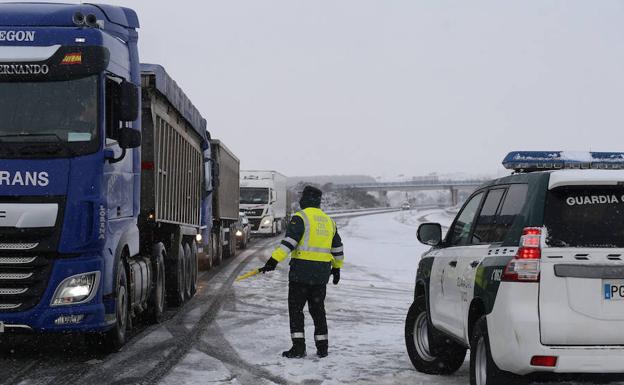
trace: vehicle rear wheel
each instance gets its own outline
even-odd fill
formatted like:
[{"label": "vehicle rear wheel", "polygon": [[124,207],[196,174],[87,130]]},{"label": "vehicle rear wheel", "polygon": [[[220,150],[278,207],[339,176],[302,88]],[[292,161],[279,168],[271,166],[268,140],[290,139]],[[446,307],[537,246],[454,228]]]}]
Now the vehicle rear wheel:
[{"label": "vehicle rear wheel", "polygon": [[152,292],[150,298],[149,309],[147,315],[148,321],[152,323],[158,323],[162,322],[165,306],[166,291],[165,286],[165,265],[164,263],[166,251],[164,246],[162,243],[158,243],[152,246],[152,257],[153,261],[152,265],[154,273],[153,286]]},{"label": "vehicle rear wheel", "polygon": [[[425,296],[421,296],[416,298],[409,310],[406,320],[405,327],[405,340],[408,353],[410,359],[415,368],[420,372],[431,374],[451,374],[457,371],[462,365],[464,361],[466,353],[466,348],[448,339],[430,339],[432,332],[427,313]],[[436,355],[432,352],[441,352]]]},{"label": "vehicle rear wheel", "polygon": [[173,306],[181,306],[185,300],[185,285],[186,266],[184,254],[184,249],[181,244],[178,244],[178,251],[177,258],[169,260],[170,264],[166,275],[168,278],[166,283],[167,291],[167,302]]},{"label": "vehicle rear wheel", "polygon": [[522,383],[519,377],[507,372],[500,370],[492,359],[488,334],[486,317],[482,316],[475,324],[473,334],[471,340],[470,367],[470,385],[495,385],[502,384],[509,385]]},{"label": "vehicle rear wheel", "polygon": [[191,291],[192,270],[191,255],[191,249],[188,243],[185,243],[184,246],[185,271],[185,299],[189,300],[192,296]]},{"label": "vehicle rear wheel", "polygon": [[191,245],[191,298],[195,295],[197,291],[197,285],[199,266],[197,246],[196,242],[192,242]]},{"label": "vehicle rear wheel", "polygon": [[222,260],[222,256],[223,248],[220,235],[218,234],[213,234],[212,241],[213,248],[212,261],[212,266],[216,266],[221,264]]},{"label": "vehicle rear wheel", "polygon": [[130,322],[129,301],[130,294],[128,287],[127,273],[124,263],[120,260],[117,267],[115,290],[116,290],[115,302],[116,310],[115,324],[113,328],[107,332],[90,334],[86,336],[87,343],[98,350],[107,353],[111,353],[119,351],[126,342],[126,337]]}]

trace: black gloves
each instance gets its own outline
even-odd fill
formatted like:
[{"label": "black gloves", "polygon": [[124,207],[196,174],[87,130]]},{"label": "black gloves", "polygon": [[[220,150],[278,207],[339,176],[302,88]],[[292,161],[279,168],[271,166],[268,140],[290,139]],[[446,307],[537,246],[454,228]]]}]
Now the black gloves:
[{"label": "black gloves", "polygon": [[263,273],[264,273],[275,270],[276,267],[278,263],[278,261],[273,258],[270,258],[263,267],[258,270]]},{"label": "black gloves", "polygon": [[333,275],[333,284],[336,285],[339,283],[340,277],[340,269],[338,268],[332,268],[331,271],[331,275]]}]

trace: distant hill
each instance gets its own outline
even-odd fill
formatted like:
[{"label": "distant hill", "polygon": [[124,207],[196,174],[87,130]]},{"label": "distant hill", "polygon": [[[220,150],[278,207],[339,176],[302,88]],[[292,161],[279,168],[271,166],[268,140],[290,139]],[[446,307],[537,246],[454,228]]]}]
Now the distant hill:
[{"label": "distant hill", "polygon": [[345,184],[368,183],[373,183],[376,181],[373,177],[365,175],[322,175],[318,176],[301,176],[289,177],[287,182],[289,187],[293,187],[300,183],[309,183],[321,186],[325,185],[329,183],[336,184]]}]

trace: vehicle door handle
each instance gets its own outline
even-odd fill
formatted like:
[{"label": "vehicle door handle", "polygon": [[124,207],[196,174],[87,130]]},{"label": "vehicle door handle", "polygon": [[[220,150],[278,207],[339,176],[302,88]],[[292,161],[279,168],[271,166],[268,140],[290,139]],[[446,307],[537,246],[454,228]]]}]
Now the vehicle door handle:
[{"label": "vehicle door handle", "polygon": [[470,265],[473,269],[479,266],[480,262],[481,261],[476,260],[474,262],[473,260],[470,264]]},{"label": "vehicle door handle", "polygon": [[451,261],[447,264],[452,267],[456,267],[457,265],[457,261]]}]

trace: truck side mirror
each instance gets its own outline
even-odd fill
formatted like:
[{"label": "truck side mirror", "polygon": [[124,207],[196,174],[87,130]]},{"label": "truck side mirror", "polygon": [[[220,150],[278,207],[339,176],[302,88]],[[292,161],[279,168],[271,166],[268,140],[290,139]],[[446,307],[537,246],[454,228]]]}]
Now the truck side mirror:
[{"label": "truck side mirror", "polygon": [[432,246],[438,246],[442,241],[442,231],[440,223],[424,223],[419,226],[417,233],[417,237],[420,242],[427,245]]},{"label": "truck side mirror", "polygon": [[141,145],[141,132],[131,128],[127,127],[122,127],[124,128],[120,128],[119,133],[118,141],[119,145],[122,149],[127,149],[136,148]]},{"label": "truck side mirror", "polygon": [[118,116],[120,121],[134,121],[138,118],[139,112],[139,87],[129,82],[124,80],[120,85]]}]

